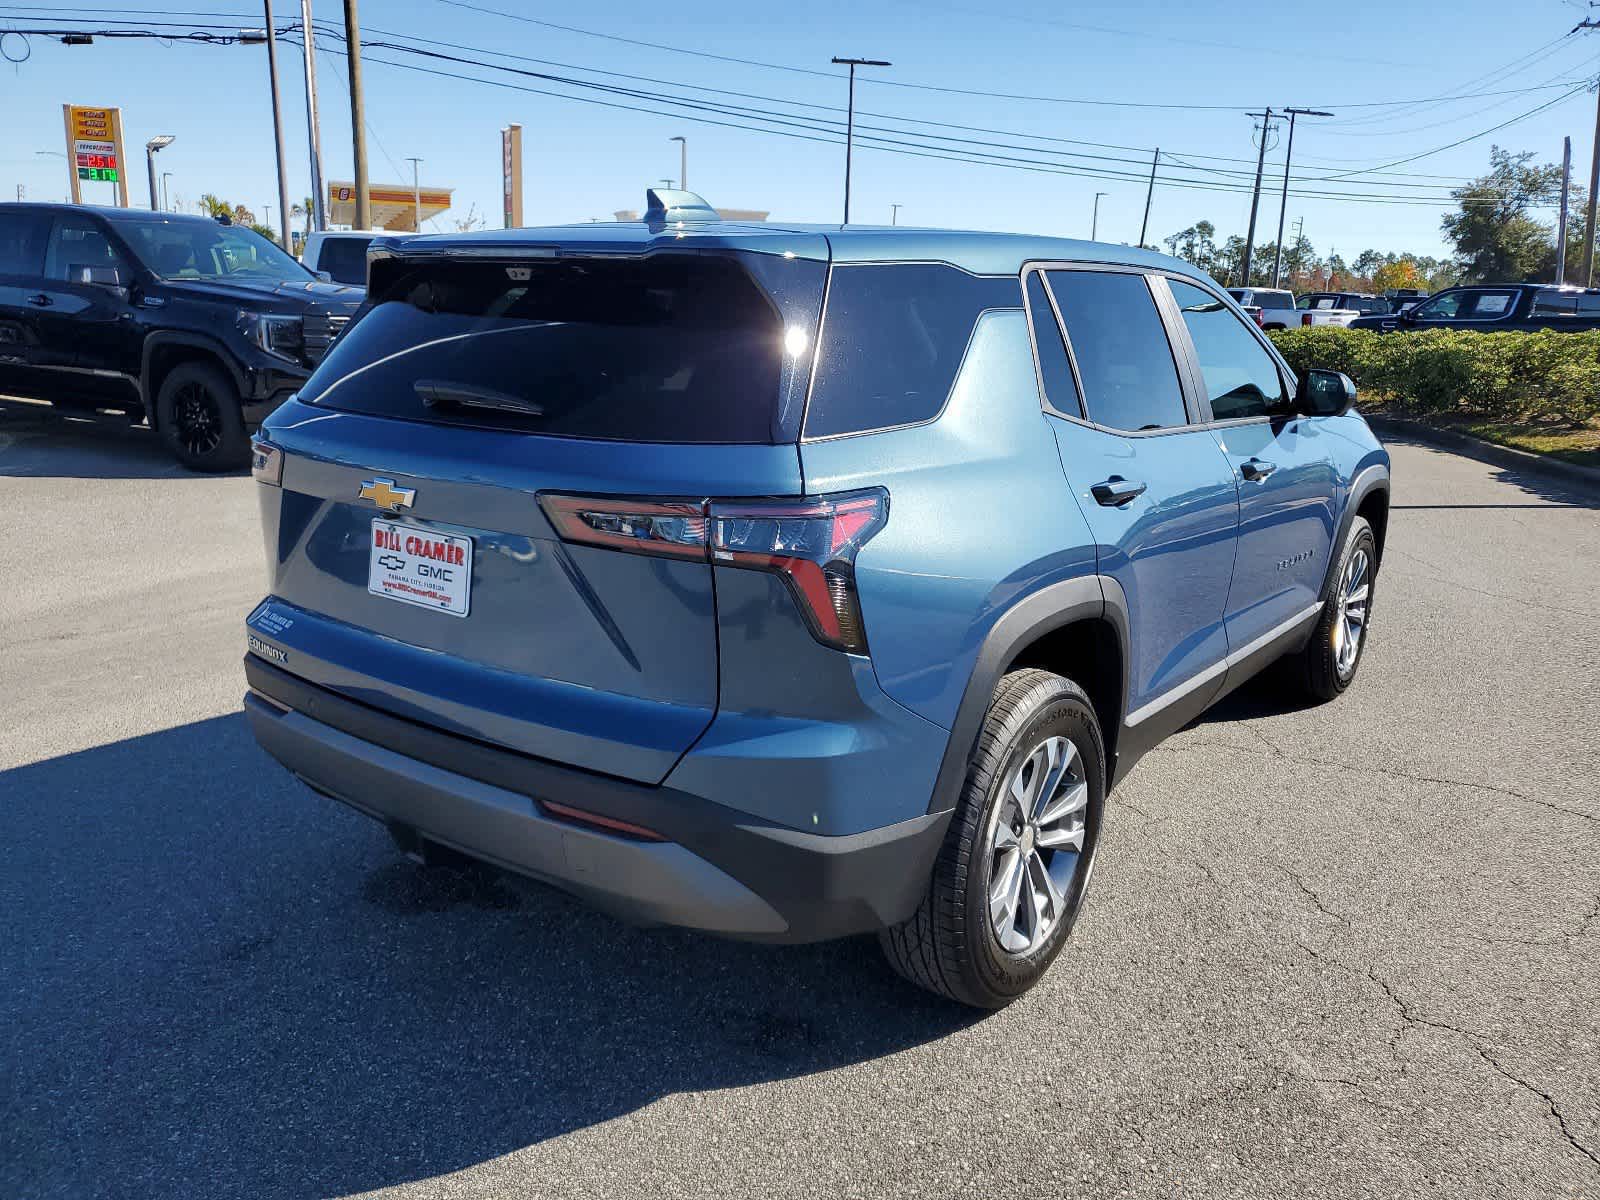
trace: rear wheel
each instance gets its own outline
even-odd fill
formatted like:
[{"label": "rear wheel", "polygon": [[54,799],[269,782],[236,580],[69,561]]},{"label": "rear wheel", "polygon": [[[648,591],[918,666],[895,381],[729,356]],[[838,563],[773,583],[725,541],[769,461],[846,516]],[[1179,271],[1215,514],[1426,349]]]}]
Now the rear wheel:
[{"label": "rear wheel", "polygon": [[1074,923],[1088,879],[1105,795],[1105,757],[1099,724],[1089,699],[1074,682],[1041,670],[1027,669],[1006,674],[998,687],[926,896],[909,921],[879,935],[887,958],[897,971],[916,984],[961,1003],[984,1008],[1000,1008],[1029,990],[1053,963]]},{"label": "rear wheel", "polygon": [[186,466],[198,471],[215,472],[236,469],[248,462],[249,438],[245,428],[238,390],[224,371],[210,363],[188,362],[175,367],[163,381],[157,397],[156,415],[161,437],[170,451]]},{"label": "rear wheel", "polygon": [[1319,622],[1303,650],[1286,663],[1292,684],[1311,700],[1328,701],[1338,696],[1353,682],[1363,652],[1370,623],[1377,562],[1375,538],[1370,524],[1358,515],[1351,525]]}]

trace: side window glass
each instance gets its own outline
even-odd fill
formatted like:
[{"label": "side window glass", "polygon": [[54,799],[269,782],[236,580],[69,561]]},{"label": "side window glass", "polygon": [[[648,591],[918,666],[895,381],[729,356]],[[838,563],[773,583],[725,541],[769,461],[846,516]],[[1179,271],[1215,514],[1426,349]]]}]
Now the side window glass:
[{"label": "side window glass", "polygon": [[1194,345],[1215,420],[1225,420],[1264,416],[1283,409],[1287,398],[1283,382],[1275,360],[1222,302],[1202,289],[1171,278],[1168,283]]},{"label": "side window glass", "polygon": [[30,212],[0,210],[0,275],[39,276],[43,265],[45,236],[49,224],[47,218]]},{"label": "side window glass", "polygon": [[1183,426],[1187,421],[1175,360],[1146,278],[1139,274],[1090,271],[1050,271],[1049,284],[1061,311],[1083,389],[1082,401],[1090,420],[1114,429],[1130,431],[1155,430]]},{"label": "side window glass", "polygon": [[50,279],[65,282],[80,282],[83,269],[113,267],[127,274],[126,269],[104,233],[92,224],[76,218],[57,219],[47,251],[45,275]]},{"label": "side window glass", "polygon": [[1576,316],[1578,309],[1578,298],[1577,293],[1553,291],[1536,292],[1530,315],[1534,317],[1567,317]]},{"label": "side window glass", "polygon": [[1436,297],[1421,305],[1412,314],[1419,319],[1448,319],[1456,317],[1460,311],[1463,300],[1470,293],[1458,292],[1451,292]]},{"label": "side window glass", "polygon": [[1082,416],[1083,411],[1059,326],[1046,291],[1042,274],[1035,271],[1029,274],[1027,285],[1028,302],[1046,402],[1056,411],[1067,415]]},{"label": "side window glass", "polygon": [[1497,319],[1510,313],[1515,297],[1513,293],[1500,291],[1481,291],[1474,294],[1475,302],[1472,306],[1469,315],[1476,319]]}]

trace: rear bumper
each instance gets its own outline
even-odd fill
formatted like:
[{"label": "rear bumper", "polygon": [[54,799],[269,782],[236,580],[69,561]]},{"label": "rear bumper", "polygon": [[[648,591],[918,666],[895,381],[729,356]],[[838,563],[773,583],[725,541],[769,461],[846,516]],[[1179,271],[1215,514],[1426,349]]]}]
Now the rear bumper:
[{"label": "rear bumper", "polygon": [[[857,934],[899,923],[912,913],[924,893],[951,814],[937,813],[861,833],[832,837],[796,831],[674,788],[644,785],[554,764],[411,722],[348,699],[247,655],[245,709],[259,744],[309,786],[392,826],[547,882],[627,919],[674,925],[753,940],[804,942]],[[620,836],[551,814],[542,800],[655,832],[660,842]]]}]

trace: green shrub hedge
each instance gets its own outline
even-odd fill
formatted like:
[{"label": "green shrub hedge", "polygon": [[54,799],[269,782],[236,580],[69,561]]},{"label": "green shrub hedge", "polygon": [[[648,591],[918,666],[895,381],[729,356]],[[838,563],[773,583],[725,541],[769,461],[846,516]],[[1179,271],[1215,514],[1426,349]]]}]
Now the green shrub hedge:
[{"label": "green shrub hedge", "polygon": [[1324,326],[1270,332],[1271,338],[1297,373],[1313,367],[1344,371],[1371,398],[1411,413],[1464,413],[1506,420],[1581,423],[1600,417],[1600,331],[1572,333],[1550,331],[1489,333],[1453,330],[1432,330],[1389,334]]}]

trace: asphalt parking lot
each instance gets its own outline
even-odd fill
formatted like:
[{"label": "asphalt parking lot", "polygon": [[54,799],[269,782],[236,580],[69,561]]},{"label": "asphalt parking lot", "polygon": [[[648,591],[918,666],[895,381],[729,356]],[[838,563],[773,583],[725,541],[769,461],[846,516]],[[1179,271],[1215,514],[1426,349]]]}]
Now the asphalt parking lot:
[{"label": "asphalt parking lot", "polygon": [[0,1196],[464,1196],[1600,1196],[1600,500],[1417,445],[1394,445],[1395,503],[1362,678],[1337,704],[1293,712],[1256,684],[1149,757],[1114,796],[1092,899],[1046,983],[1009,1009],[982,1019],[924,996],[890,976],[870,941],[776,950],[622,926],[541,888],[489,873],[422,872],[398,858],[382,830],[295,785],[253,745],[240,714],[242,621],[264,584],[252,481],[187,475],[148,436],[0,414],[0,906]]}]

